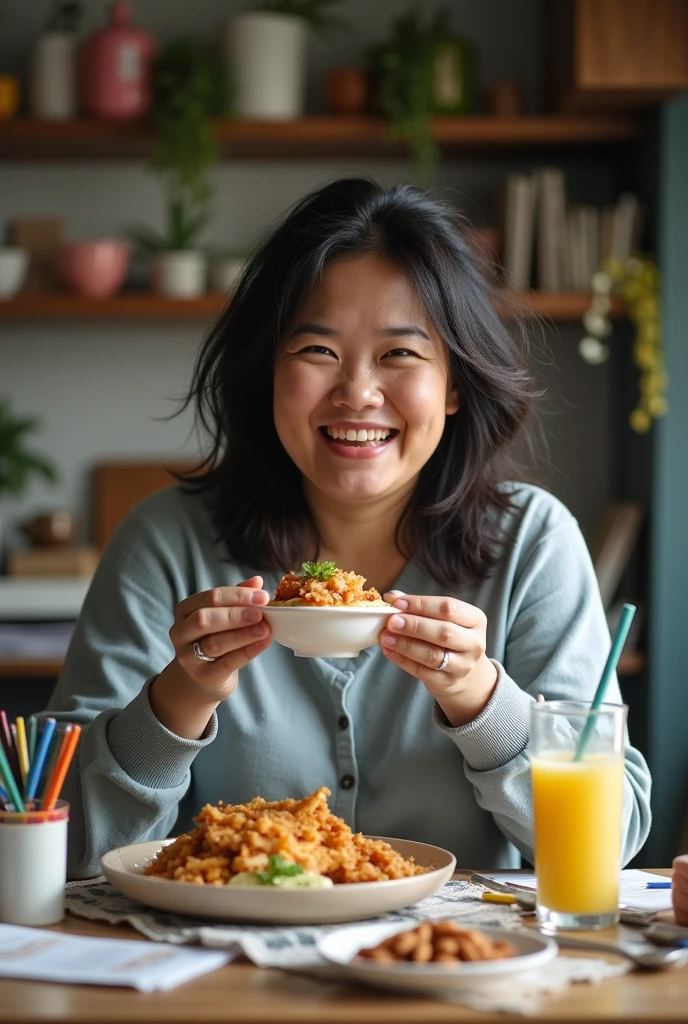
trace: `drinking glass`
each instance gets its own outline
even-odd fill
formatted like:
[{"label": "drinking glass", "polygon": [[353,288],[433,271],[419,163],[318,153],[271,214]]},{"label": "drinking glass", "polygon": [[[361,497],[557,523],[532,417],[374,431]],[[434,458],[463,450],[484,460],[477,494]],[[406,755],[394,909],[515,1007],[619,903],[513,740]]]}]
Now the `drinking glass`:
[{"label": "drinking glass", "polygon": [[[622,809],[627,705],[603,703],[594,711],[589,704],[571,701],[546,701],[532,704],[529,752],[533,789],[538,922],[546,929],[601,929],[619,921],[618,911],[622,837]],[[577,752],[584,729],[586,739],[582,756]]]}]

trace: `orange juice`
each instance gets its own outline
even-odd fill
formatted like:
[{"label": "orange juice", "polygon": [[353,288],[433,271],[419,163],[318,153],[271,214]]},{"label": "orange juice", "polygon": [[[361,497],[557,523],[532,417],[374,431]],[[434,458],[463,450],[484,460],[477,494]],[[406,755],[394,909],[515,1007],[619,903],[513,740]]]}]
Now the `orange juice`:
[{"label": "orange juice", "polygon": [[574,763],[572,753],[542,751],[537,757],[531,757],[535,828],[535,861],[539,905],[563,914],[596,914],[615,913],[617,909],[620,872],[624,755],[611,754],[594,754]]}]

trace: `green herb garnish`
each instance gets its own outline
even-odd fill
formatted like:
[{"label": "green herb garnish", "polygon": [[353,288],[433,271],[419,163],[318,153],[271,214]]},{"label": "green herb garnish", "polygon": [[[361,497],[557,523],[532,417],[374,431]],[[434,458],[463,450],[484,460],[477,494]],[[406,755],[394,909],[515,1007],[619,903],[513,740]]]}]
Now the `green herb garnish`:
[{"label": "green herb garnish", "polygon": [[299,864],[288,862],[278,855],[272,855],[269,859],[269,865],[267,871],[256,872],[256,877],[261,884],[266,885],[275,885],[275,879],[279,877],[290,877],[299,875],[304,873],[304,868]]},{"label": "green herb garnish", "polygon": [[334,576],[338,569],[335,563],[330,561],[322,562],[313,562],[307,561],[302,564],[303,574],[309,578],[314,578],[325,582]]}]

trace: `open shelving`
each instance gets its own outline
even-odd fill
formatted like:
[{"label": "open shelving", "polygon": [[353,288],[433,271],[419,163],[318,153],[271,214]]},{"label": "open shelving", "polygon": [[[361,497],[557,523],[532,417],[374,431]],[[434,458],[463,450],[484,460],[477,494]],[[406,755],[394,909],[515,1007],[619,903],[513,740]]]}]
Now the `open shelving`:
[{"label": "open shelving", "polygon": [[[125,292],[106,299],[90,299],[67,291],[41,294],[24,294],[0,303],[0,320],[38,321],[43,320],[165,320],[172,319],[205,320],[213,318],[221,311],[226,298],[218,293],[208,293],[196,299],[174,299],[148,292]],[[504,292],[505,310],[509,315],[533,315],[559,322],[579,320],[590,306],[590,297],[587,293]],[[611,312],[614,317],[624,315],[621,301],[614,300]]]},{"label": "open shelving", "polygon": [[[502,117],[491,115],[469,115],[433,118],[432,136],[445,154],[475,151],[504,152],[557,147],[607,147],[640,139],[645,129],[645,119],[641,114],[622,111],[596,114],[539,114]],[[233,158],[282,158],[289,159],[368,156],[404,156],[409,148],[391,136],[389,122],[381,117],[311,116],[288,121],[223,120],[215,124],[223,156]],[[0,159],[58,160],[63,159],[139,159],[150,155],[154,135],[150,123],[143,121],[111,121],[85,118],[71,121],[53,122],[25,119],[10,120],[0,123]]]}]

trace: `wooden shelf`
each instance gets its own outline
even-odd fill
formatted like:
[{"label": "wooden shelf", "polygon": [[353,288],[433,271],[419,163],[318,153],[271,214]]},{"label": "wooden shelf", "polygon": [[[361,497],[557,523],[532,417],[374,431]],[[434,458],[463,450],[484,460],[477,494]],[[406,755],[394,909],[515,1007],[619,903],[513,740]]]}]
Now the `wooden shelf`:
[{"label": "wooden shelf", "polygon": [[52,678],[58,675],[63,664],[60,659],[26,659],[16,658],[14,659],[0,659],[0,678]]},{"label": "wooden shelf", "polygon": [[[62,664],[60,660],[20,659],[0,659],[0,678],[28,678],[55,677],[59,674]],[[618,668],[618,675],[622,677],[635,675],[642,671],[645,666],[645,656],[639,652],[632,651],[622,654]]]},{"label": "wooden shelf", "polygon": [[[568,146],[581,147],[607,147],[632,141],[642,136],[645,126],[645,117],[636,113],[615,112],[602,114],[545,114],[504,117],[473,115],[434,118],[432,122],[433,137],[445,153],[473,151],[507,151]],[[313,116],[290,121],[227,120],[218,122],[216,128],[223,155],[232,158],[324,158],[340,156],[393,156],[407,154],[408,146],[390,138],[389,121],[372,117]],[[141,159],[150,154],[153,137],[152,126],[146,121],[125,122],[88,119],[59,122],[19,119],[0,122],[0,159]]]},{"label": "wooden shelf", "polygon": [[[151,293],[123,293],[104,300],[91,299],[72,293],[25,294],[0,303],[0,320],[42,321],[47,320],[210,320],[222,310],[226,298],[219,293],[209,293],[193,300],[171,299]],[[562,322],[579,320],[590,306],[590,296],[585,293],[555,293],[533,292],[515,293],[505,291],[503,311],[509,315],[540,316],[550,320]],[[612,308],[612,316],[623,315],[623,305],[615,299]]]}]

